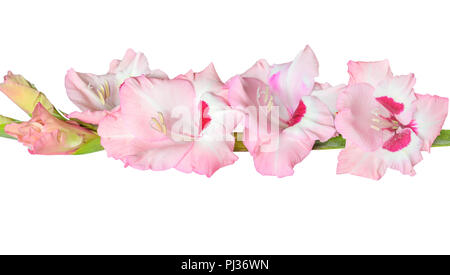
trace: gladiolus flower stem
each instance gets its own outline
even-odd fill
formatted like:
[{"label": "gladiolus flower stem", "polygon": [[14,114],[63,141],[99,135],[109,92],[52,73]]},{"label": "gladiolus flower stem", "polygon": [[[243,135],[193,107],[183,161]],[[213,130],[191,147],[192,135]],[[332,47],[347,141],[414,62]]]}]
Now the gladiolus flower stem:
[{"label": "gladiolus flower stem", "polygon": [[[324,150],[341,149],[345,148],[346,140],[341,136],[337,136],[325,142],[317,142],[312,150]],[[100,137],[95,139],[81,147],[74,155],[80,155],[92,153],[104,150],[100,142]],[[432,146],[433,147],[445,147],[450,146],[450,130],[442,130],[440,136],[437,137]],[[235,152],[247,152],[247,149],[243,143],[242,139],[243,135],[242,133],[235,133],[236,142],[234,149]],[[5,123],[0,126],[0,137],[13,139],[15,139],[4,132]]]},{"label": "gladiolus flower stem", "polygon": [[[332,138],[325,142],[316,142],[315,146],[314,146],[313,150],[325,150],[340,149],[344,149],[346,144],[346,140],[341,136]],[[442,130],[440,136],[437,137],[432,146],[433,147],[445,147],[450,146],[450,130]],[[237,152],[245,152],[248,150],[245,146],[242,141],[242,133],[235,133],[236,141],[234,151]]]}]

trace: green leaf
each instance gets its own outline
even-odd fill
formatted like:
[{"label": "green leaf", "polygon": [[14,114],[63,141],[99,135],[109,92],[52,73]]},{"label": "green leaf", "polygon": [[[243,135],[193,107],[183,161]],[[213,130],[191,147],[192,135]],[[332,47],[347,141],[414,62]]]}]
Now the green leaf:
[{"label": "green leaf", "polygon": [[0,127],[0,137],[12,139],[16,139],[15,138],[5,133],[4,129],[7,124],[1,124]]},{"label": "green leaf", "polygon": [[432,146],[435,147],[439,147],[450,146],[450,130],[442,130],[440,136],[437,137]]},{"label": "green leaf", "polygon": [[338,136],[338,137],[331,138],[331,139],[325,142],[316,142],[315,147],[314,145],[313,150],[321,150],[336,149],[340,149],[345,148],[346,142],[346,141],[342,136]]},{"label": "green leaf", "polygon": [[101,151],[105,149],[102,146],[100,141],[101,141],[100,137],[97,137],[93,139],[82,145],[73,155],[81,155],[88,154]]}]

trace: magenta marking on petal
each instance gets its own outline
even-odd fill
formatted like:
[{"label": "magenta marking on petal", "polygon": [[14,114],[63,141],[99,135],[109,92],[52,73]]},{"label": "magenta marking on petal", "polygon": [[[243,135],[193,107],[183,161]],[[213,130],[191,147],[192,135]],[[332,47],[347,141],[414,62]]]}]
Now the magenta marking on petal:
[{"label": "magenta marking on petal", "polygon": [[306,107],[302,100],[300,102],[297,108],[293,114],[291,118],[288,123],[289,126],[292,126],[300,122],[304,116],[306,112]]},{"label": "magenta marking on petal", "polygon": [[208,104],[204,101],[201,101],[201,112],[202,116],[201,125],[201,129],[202,131],[208,126],[211,121],[211,117],[209,115],[209,108]]},{"label": "magenta marking on petal", "polygon": [[409,145],[411,141],[411,133],[410,129],[400,133],[395,134],[394,136],[384,143],[383,148],[391,152],[396,152],[401,150]]},{"label": "magenta marking on petal", "polygon": [[418,126],[416,121],[414,120],[412,120],[408,125],[404,126],[404,128],[408,128],[412,130],[417,136],[418,133],[418,128],[417,128]]},{"label": "magenta marking on petal", "polygon": [[278,72],[271,76],[269,80],[269,84],[272,89],[276,91],[279,91],[280,87],[279,84],[280,80],[280,76],[281,72]]},{"label": "magenta marking on petal", "polygon": [[385,96],[381,97],[376,98],[377,101],[384,106],[387,110],[396,115],[401,113],[404,109],[404,105],[403,103],[399,103],[395,101],[392,98]]}]

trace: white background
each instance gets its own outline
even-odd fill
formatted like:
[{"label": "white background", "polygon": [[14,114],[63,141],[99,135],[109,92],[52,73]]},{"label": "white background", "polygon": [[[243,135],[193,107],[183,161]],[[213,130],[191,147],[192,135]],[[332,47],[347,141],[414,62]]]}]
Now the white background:
[{"label": "white background", "polygon": [[[106,157],[104,152],[83,156],[31,156],[20,143],[0,139],[0,253],[130,253],[156,254],[215,253],[263,254],[360,253],[450,253],[450,187],[449,174],[450,148],[433,149],[431,155],[424,153],[424,161],[416,166],[418,176],[410,177],[391,170],[379,183],[350,175],[335,176],[338,151],[315,151],[295,169],[295,176],[282,179],[261,176],[254,169],[252,160],[248,154],[239,154],[240,160],[234,165],[221,169],[211,178],[174,171],[158,172],[124,169],[122,163]],[[65,72],[72,67],[81,72],[105,73],[112,59],[121,58],[128,47],[146,53],[152,69],[162,69],[172,77],[192,69],[199,71],[213,61],[223,81],[244,71],[260,58],[276,63],[290,61],[307,44],[311,45],[321,64],[319,80],[334,84],[345,83],[348,79],[346,63],[350,60],[372,61],[388,58],[395,74],[415,73],[417,78],[416,91],[449,97],[450,22],[448,1],[154,1],[15,1],[2,2],[0,53],[0,72],[5,75],[8,70],[22,74],[44,91],[56,106],[68,112],[77,110],[65,95],[64,80]],[[0,114],[26,119],[25,115],[1,93],[0,98]],[[444,127],[450,128],[449,120]]]}]

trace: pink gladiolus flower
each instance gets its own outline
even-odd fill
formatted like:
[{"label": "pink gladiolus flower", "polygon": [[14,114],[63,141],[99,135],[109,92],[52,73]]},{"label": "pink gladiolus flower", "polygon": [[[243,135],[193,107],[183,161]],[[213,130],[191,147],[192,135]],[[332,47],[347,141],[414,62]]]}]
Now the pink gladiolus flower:
[{"label": "pink gladiolus flower", "polygon": [[122,160],[125,164],[138,169],[164,170],[174,168],[187,173],[194,172],[204,175],[210,176],[221,167],[232,164],[237,160],[237,156],[233,153],[234,143],[233,131],[239,121],[240,113],[231,109],[225,98],[221,96],[226,91],[213,66],[209,65],[202,73],[189,73],[171,80],[151,78],[146,76],[127,79],[120,90],[121,107],[116,111],[111,113],[104,119],[100,123],[98,131],[102,140],[102,144],[110,157]]},{"label": "pink gladiolus flower", "polygon": [[46,110],[46,108],[39,102],[32,114],[32,119],[28,122],[7,124],[5,128],[6,133],[16,138],[22,143],[28,147],[31,154],[50,155],[66,155],[71,154],[78,150],[83,144],[97,137],[96,134],[79,126],[75,122],[69,121],[68,122],[62,121],[56,118]]},{"label": "pink gladiolus flower", "polygon": [[228,82],[229,90],[229,101],[233,107],[246,112],[244,139],[244,144],[253,157],[257,171],[264,175],[271,175],[281,177],[292,175],[294,166],[305,158],[313,148],[316,140],[325,141],[335,135],[334,121],[332,112],[335,112],[335,102],[339,93],[343,86],[333,87],[327,84],[321,85],[315,83],[315,79],[318,75],[318,62],[312,50],[307,46],[291,63],[270,66],[264,59],[258,62],[244,74],[234,77]]},{"label": "pink gladiolus flower", "polygon": [[149,69],[147,59],[143,54],[134,52],[133,50],[129,49],[122,60],[113,60],[110,65],[110,71],[105,75],[97,75],[86,73],[79,73],[71,69],[67,73],[65,82],[67,93],[72,102],[82,110],[82,112],[74,112],[68,117],[78,119],[87,123],[98,124],[101,119],[109,112],[115,109],[120,104],[119,97],[119,89],[125,80],[131,77],[143,75],[147,75],[158,78],[167,78],[167,75],[159,70],[153,71]]},{"label": "pink gladiolus flower", "polygon": [[337,105],[336,128],[347,140],[347,147],[340,153],[337,171],[339,174],[347,173],[379,180],[389,167],[408,175],[415,175],[414,166],[422,160],[421,150],[429,151],[432,144],[440,132],[448,112],[448,99],[435,96],[416,94],[413,89],[415,78],[413,74],[400,76],[393,76],[388,61],[379,62],[349,62],[350,83],[348,88],[339,96]]}]

